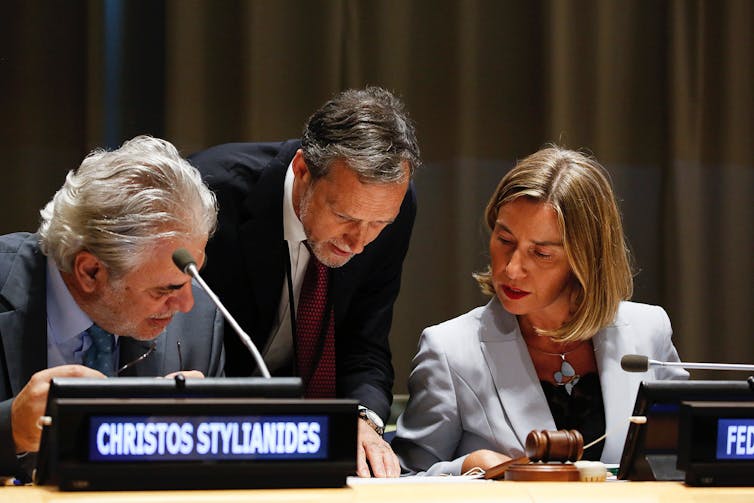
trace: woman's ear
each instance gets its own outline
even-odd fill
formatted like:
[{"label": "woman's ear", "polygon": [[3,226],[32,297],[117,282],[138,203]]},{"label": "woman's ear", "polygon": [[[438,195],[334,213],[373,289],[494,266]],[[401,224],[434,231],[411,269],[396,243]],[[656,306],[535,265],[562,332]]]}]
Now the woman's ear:
[{"label": "woman's ear", "polygon": [[577,310],[579,306],[583,301],[584,297],[584,291],[581,285],[576,277],[572,273],[570,283],[569,310],[570,314],[574,314]]}]

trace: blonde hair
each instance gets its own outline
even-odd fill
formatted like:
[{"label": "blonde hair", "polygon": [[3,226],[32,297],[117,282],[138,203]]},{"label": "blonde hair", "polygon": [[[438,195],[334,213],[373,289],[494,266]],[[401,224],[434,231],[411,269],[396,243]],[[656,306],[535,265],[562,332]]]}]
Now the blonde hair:
[{"label": "blonde hair", "polygon": [[[540,150],[521,161],[503,177],[488,204],[485,213],[486,223],[490,230],[494,229],[500,207],[520,197],[525,197],[548,204],[555,209],[564,241],[564,248],[577,288],[574,314],[563,326],[554,330],[537,330],[541,334],[559,341],[586,340],[613,321],[620,301],[629,299],[633,292],[633,280],[628,249],[624,235],[620,215],[608,174],[595,159],[578,152],[554,146]],[[495,295],[490,266],[487,270],[473,275],[484,293],[491,296]]]}]

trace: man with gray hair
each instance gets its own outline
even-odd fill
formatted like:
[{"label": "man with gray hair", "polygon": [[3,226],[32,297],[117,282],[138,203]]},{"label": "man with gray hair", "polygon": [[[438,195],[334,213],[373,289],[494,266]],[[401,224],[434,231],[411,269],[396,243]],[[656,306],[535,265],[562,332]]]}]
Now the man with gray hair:
[{"label": "man with gray hair", "polygon": [[192,286],[191,278],[174,266],[171,255],[178,248],[186,248],[202,264],[207,240],[216,227],[217,209],[215,197],[202,181],[198,172],[180,156],[170,142],[140,135],[113,152],[98,150],[87,156],[79,167],[69,172],[63,186],[41,212],[41,224],[36,234],[18,233],[0,236],[0,474],[22,477],[28,473],[30,454],[38,450],[41,431],[36,424],[45,407],[51,377],[160,376],[181,372],[187,377],[223,375],[224,353],[222,342],[223,319],[206,294]]},{"label": "man with gray hair", "polygon": [[[390,411],[394,375],[388,341],[394,304],[400,288],[402,264],[407,251],[416,209],[412,177],[421,160],[414,130],[401,102],[387,90],[372,87],[361,90],[347,90],[335,96],[309,118],[302,139],[276,143],[236,143],[217,146],[190,157],[216,194],[220,207],[218,231],[208,245],[208,263],[204,276],[259,347],[272,374],[302,376],[307,397],[355,398],[361,404],[358,430],[357,475],[396,476],[401,472],[396,456],[380,435]],[[257,365],[235,338],[226,337],[227,375],[252,375]]]}]

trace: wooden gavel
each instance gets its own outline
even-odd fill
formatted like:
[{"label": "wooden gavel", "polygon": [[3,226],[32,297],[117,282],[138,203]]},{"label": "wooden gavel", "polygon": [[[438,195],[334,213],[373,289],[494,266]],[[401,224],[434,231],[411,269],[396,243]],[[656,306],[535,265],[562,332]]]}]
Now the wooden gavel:
[{"label": "wooden gavel", "polygon": [[[484,476],[485,479],[527,480],[579,480],[578,470],[571,464],[563,464],[562,462],[573,461],[579,461],[583,453],[583,438],[580,432],[573,430],[545,430],[539,431],[533,430],[526,436],[525,449],[526,456],[510,459],[498,465],[487,470]],[[550,461],[561,462],[552,464],[548,463]],[[544,463],[536,463],[540,460]]]},{"label": "wooden gavel", "polygon": [[571,461],[578,461],[582,457],[584,448],[583,437],[579,431],[575,430],[556,430],[558,431],[545,430],[539,431],[533,430],[527,436],[525,444],[525,449],[526,455],[532,462],[541,461],[545,462],[554,461],[558,461],[562,462]]}]

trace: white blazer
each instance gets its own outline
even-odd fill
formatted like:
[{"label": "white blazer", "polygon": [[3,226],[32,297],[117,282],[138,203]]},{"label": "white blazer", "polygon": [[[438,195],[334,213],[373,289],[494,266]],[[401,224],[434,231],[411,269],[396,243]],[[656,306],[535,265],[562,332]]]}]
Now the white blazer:
[{"label": "white blazer", "polygon": [[[555,430],[556,426],[515,316],[505,311],[496,299],[461,316],[424,330],[409,379],[410,398],[405,411],[398,419],[396,436],[392,444],[405,472],[431,475],[444,474],[459,474],[466,455],[477,449],[490,449],[514,457],[524,456],[525,438],[531,430]],[[678,354],[671,341],[672,330],[668,316],[661,307],[622,301],[613,323],[598,332],[592,339],[604,402],[607,435],[601,458],[604,463],[619,463],[639,384],[642,380],[687,379],[689,374],[680,368],[652,367],[647,373],[627,373],[621,369],[620,360],[626,354],[641,354],[660,361],[678,361]]]}]

